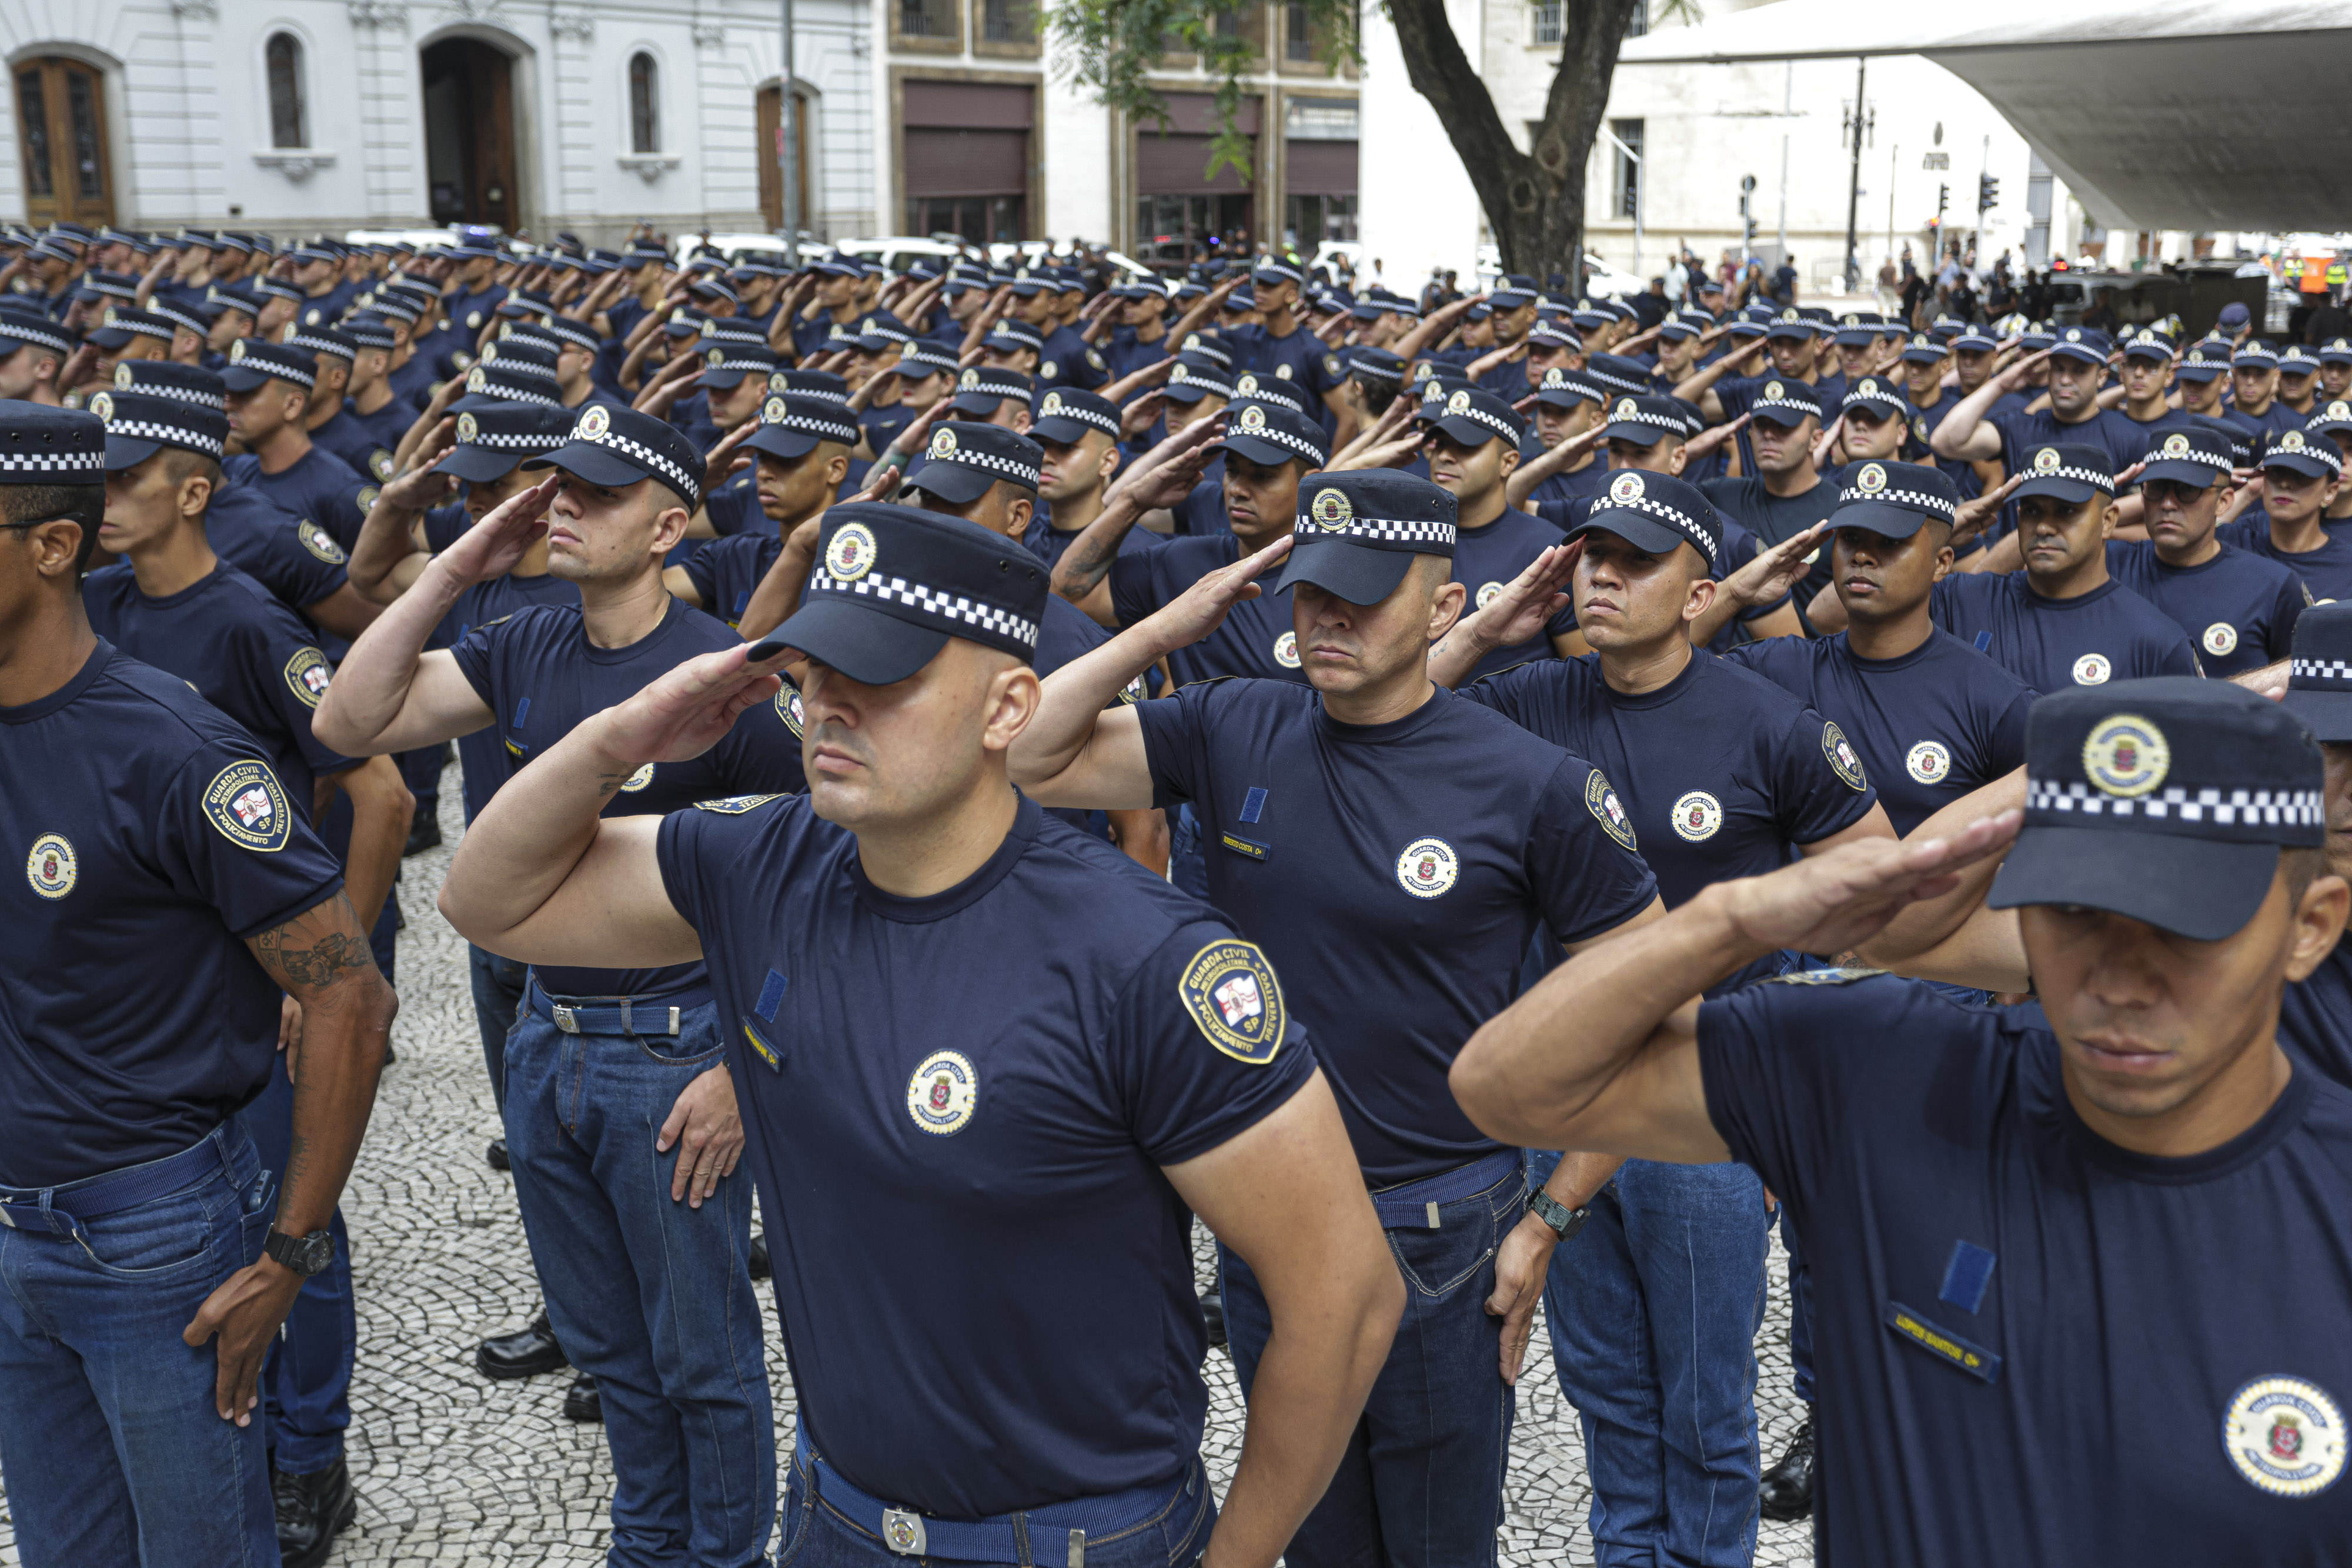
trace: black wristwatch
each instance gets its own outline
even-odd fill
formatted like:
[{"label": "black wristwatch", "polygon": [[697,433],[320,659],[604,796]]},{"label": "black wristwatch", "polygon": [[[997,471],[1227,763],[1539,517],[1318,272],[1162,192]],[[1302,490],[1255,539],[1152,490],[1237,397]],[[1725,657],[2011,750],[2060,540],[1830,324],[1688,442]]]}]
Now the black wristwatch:
[{"label": "black wristwatch", "polygon": [[1586,1206],[1571,1210],[1543,1190],[1538,1188],[1529,1200],[1529,1210],[1554,1231],[1558,1239],[1564,1241],[1576,1236],[1590,1219],[1590,1207]]},{"label": "black wristwatch", "polygon": [[320,1229],[298,1238],[278,1231],[273,1228],[266,1237],[264,1253],[289,1270],[307,1278],[317,1275],[328,1268],[334,1257],[334,1242],[331,1231]]}]

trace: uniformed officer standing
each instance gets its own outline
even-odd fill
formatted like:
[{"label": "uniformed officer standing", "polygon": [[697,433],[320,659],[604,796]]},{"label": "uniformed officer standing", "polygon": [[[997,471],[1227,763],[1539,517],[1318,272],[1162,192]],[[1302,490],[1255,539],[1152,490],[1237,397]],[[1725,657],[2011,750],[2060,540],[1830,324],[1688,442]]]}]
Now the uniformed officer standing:
[{"label": "uniformed officer standing", "polygon": [[[741,1147],[716,1007],[700,965],[632,952],[592,967],[533,969],[515,1030],[506,1039],[504,1123],[520,1204],[554,1330],[572,1363],[594,1377],[617,1479],[614,1533],[646,1556],[683,1541],[706,1558],[740,1563],[764,1546],[773,1517],[772,1411],[748,1268],[749,1184],[723,1182]],[[660,564],[701,499],[702,459],[675,430],[646,414],[593,407],[580,413],[566,445],[524,463],[562,474],[509,500],[443,550],[352,650],[315,720],[320,737],[352,755],[403,750],[494,727],[514,765],[525,763],[598,709],[692,655],[737,643],[733,633],[667,594]],[[658,810],[708,795],[799,788],[798,742],[784,712],[770,706],[762,722],[744,725],[707,759],[633,773],[604,797],[616,815]],[[426,642],[466,590],[517,563],[543,528],[551,571],[580,584],[582,610],[538,606],[475,628],[451,650],[425,652]],[[658,1127],[652,1159],[641,1140]]]},{"label": "uniformed officer standing", "polygon": [[[2352,877],[2352,603],[2337,603],[2313,607],[2297,621],[2284,705],[2319,742],[2325,766],[2325,809],[2328,868],[2335,875]],[[2352,1087],[2352,945],[2340,941],[2309,974],[2289,981],[2282,999],[2279,1030],[2292,1051],[2338,1083]]]},{"label": "uniformed officer standing", "polygon": [[[2102,407],[2096,400],[2105,384],[2111,345],[2104,332],[2069,327],[2049,349],[2024,355],[1967,395],[1932,431],[1928,443],[1937,457],[1979,461],[1999,457],[2010,476],[2026,470],[2034,451],[2054,444],[2090,445],[2103,454],[2110,475],[2140,460],[2147,447],[2147,431],[2119,411]],[[2032,413],[2021,406],[2004,413],[1996,407],[2006,394],[2026,392],[2032,371],[2047,369],[2049,409]]]},{"label": "uniformed officer standing", "polygon": [[[1921,842],[1864,845],[1722,887],[1627,940],[1580,956],[1477,1036],[1457,1063],[1453,1083],[1475,1121],[1498,1136],[1687,1161],[1736,1157],[1760,1172],[1811,1245],[1822,1386],[1820,1548],[1829,1561],[1944,1565],[2097,1561],[2184,1568],[2223,1561],[2326,1563],[2352,1532],[2352,1494],[2340,1487],[2352,1347],[2326,1314],[2278,1312],[2277,1259],[2295,1258],[2309,1301],[2352,1300],[2352,1093],[2294,1065],[2273,1032],[2284,983],[2308,974],[2338,938],[2348,894],[2322,861],[2321,758],[2292,714],[2228,683],[2150,679],[2043,697],[2030,722],[2024,829],[1993,879],[1988,856],[2018,831],[2011,812]],[[1979,978],[2036,988],[2040,1009],[1966,1009],[1924,986],[1846,969],[1699,1000],[1716,977],[1776,948],[1864,952],[1920,894],[1981,899],[2011,955]],[[2221,812],[2178,808],[2251,797],[2261,809]]]},{"label": "uniformed officer standing", "polygon": [[[1426,480],[1370,471],[1307,476],[1281,580],[1312,690],[1265,680],[1210,682],[1135,707],[1104,706],[1127,681],[1213,630],[1286,542],[1209,575],[1172,602],[1047,680],[1038,718],[1013,747],[1013,779],[1045,804],[1100,808],[1190,802],[1207,830],[1210,900],[1288,966],[1339,1096],[1357,1157],[1411,1291],[1407,1319],[1333,1484],[1286,1554],[1302,1568],[1360,1563],[1493,1563],[1517,1375],[1543,1272],[1557,1242],[1583,1223],[1553,1192],[1528,1211],[1518,1157],[1470,1134],[1435,1086],[1460,1040],[1506,1001],[1538,929],[1574,952],[1657,916],[1657,888],[1611,782],[1595,768],[1435,687],[1427,675],[1428,644],[1450,627],[1465,597],[1451,575],[1454,498]],[[1268,1297],[1248,1264],[1228,1258],[1222,1275],[1224,1312],[1244,1393],[1270,1377]]]},{"label": "uniformed officer standing", "polygon": [[[628,951],[707,958],[720,1002],[778,1271],[777,1304],[801,1401],[782,1552],[812,1566],[928,1560],[1121,1568],[1182,1568],[1212,1552],[1237,1568],[1270,1568],[1330,1476],[1389,1344],[1402,1297],[1326,1085],[1266,957],[1208,910],[1045,814],[1011,787],[1004,755],[1040,702],[1029,659],[1048,590],[1043,563],[965,521],[863,505],[827,517],[805,604],[768,647],[805,653],[810,798],[717,797],[656,822],[598,816],[611,770],[677,767],[778,695],[744,650],[694,664],[584,725],[530,767],[530,796],[497,799],[463,845],[444,897],[460,930],[544,963]],[[1197,1454],[1206,1400],[1188,1238],[1193,1212],[1262,1271],[1281,1323],[1222,1521]],[[875,1236],[913,1228],[923,1245],[876,1248]]]},{"label": "uniformed officer standing", "polygon": [[[8,402],[0,417],[0,721],[14,766],[0,768],[0,834],[26,858],[0,900],[11,936],[0,970],[8,1048],[0,1060],[0,1454],[18,1551],[30,1568],[139,1563],[171,1568],[272,1561],[278,1552],[256,1385],[264,1356],[305,1282],[333,1260],[330,1219],[364,1131],[394,1006],[330,857],[252,738],[181,681],[121,654],[89,631],[79,591],[104,510],[104,430],[96,416]],[[271,1220],[272,1180],[239,1116],[277,1072],[282,997],[301,1009],[291,1148]]]},{"label": "uniformed officer standing", "polygon": [[2263,478],[2260,512],[2221,525],[2215,530],[2222,545],[2266,556],[2294,570],[2316,602],[2352,599],[2352,528],[2330,517],[2343,488],[2343,448],[2329,435],[2297,430],[2272,434],[2262,442],[2257,459]]},{"label": "uniformed officer standing", "polygon": [[[758,425],[736,449],[752,455],[755,465],[748,509],[738,500],[722,509],[719,494],[706,502],[707,513],[720,536],[697,547],[683,564],[666,568],[664,580],[672,594],[740,630],[759,589],[782,552],[784,539],[831,505],[851,465],[850,452],[860,435],[859,428],[842,404],[807,393],[772,393],[762,403]],[[762,633],[781,619],[781,612],[754,627]]]},{"label": "uniformed officer standing", "polygon": [[367,481],[348,464],[312,443],[304,424],[317,382],[316,356],[310,350],[253,339],[234,341],[223,373],[230,430],[246,450],[227,459],[223,467],[232,485],[251,484],[284,509],[325,529],[345,552],[354,544],[367,507],[358,498]]},{"label": "uniformed officer standing", "polygon": [[2219,431],[2173,428],[2156,432],[2138,476],[2147,540],[2109,539],[2105,550],[2110,575],[2165,612],[2196,644],[2200,666],[2208,675],[2225,676],[2284,659],[2292,647],[2294,624],[2311,597],[2291,569],[2255,552],[2224,547],[2215,537],[2215,521],[2224,485],[2231,478],[2232,455]]},{"label": "uniformed officer standing", "polygon": [[[1496,709],[1551,742],[1593,758],[1617,786],[1670,909],[1696,901],[1714,883],[1892,831],[1860,758],[1840,727],[1769,681],[1691,646],[1689,625],[1713,601],[1722,547],[1717,517],[1696,488],[1672,477],[1623,470],[1562,549],[1550,553],[1433,650],[1430,673],[1443,685],[1459,681],[1486,648],[1558,612],[1563,578],[1592,655],[1530,664],[1464,687],[1462,695]],[[1562,1197],[1591,1205],[1597,1221],[1557,1260],[1547,1286],[1547,1319],[1563,1390],[1580,1413],[1593,1481],[1592,1530],[1605,1551],[1708,1563],[1744,1563],[1753,1553],[1759,1463],[1753,1399],[1770,1213],[1753,1171],[1724,1163],[1683,1166],[1572,1151],[1551,1176]],[[1780,962],[1761,956],[1720,981],[1724,990],[1770,975]]]}]

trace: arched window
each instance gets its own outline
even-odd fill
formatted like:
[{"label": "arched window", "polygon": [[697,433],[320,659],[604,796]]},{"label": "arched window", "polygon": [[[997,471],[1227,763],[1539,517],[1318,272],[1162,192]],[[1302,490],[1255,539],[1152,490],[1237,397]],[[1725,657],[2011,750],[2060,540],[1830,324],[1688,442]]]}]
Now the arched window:
[{"label": "arched window", "polygon": [[300,42],[289,32],[272,34],[265,47],[272,143],[274,148],[303,148],[309,146],[302,78],[302,53]]},{"label": "arched window", "polygon": [[657,65],[651,54],[641,51],[632,56],[629,71],[632,152],[637,153],[655,153],[660,152]]}]

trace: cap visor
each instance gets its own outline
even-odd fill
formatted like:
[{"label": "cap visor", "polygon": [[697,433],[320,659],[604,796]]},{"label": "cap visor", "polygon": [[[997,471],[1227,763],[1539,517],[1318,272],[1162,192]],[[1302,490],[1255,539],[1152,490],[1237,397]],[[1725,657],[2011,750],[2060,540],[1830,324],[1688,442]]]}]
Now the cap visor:
[{"label": "cap visor", "polygon": [[2273,452],[2258,455],[2257,464],[2262,468],[2281,467],[2306,477],[2322,478],[2335,477],[2338,471],[2330,467],[2322,460],[2310,455],[2288,452]]},{"label": "cap visor", "polygon": [[2279,862],[2278,845],[2223,841],[2158,831],[2032,825],[2023,830],[2004,862],[1985,901],[1991,909],[2046,904],[2074,904],[2116,913],[2197,941],[2219,941],[2242,929],[2259,909],[2272,884]]},{"label": "cap visor", "polygon": [[455,447],[435,465],[435,471],[451,475],[468,483],[488,483],[505,477],[523,460],[525,454],[503,452],[483,446],[461,444]]},{"label": "cap visor", "polygon": [[1809,323],[1775,323],[1764,329],[1767,339],[1780,340],[1811,339],[1814,334]]},{"label": "cap visor", "polygon": [[1243,433],[1229,433],[1225,437],[1211,445],[1210,450],[1224,450],[1234,452],[1253,462],[1270,466],[1277,465],[1297,459],[1305,460],[1303,455],[1272,442]]},{"label": "cap visor", "polygon": [[110,472],[118,472],[135,466],[162,448],[164,444],[157,441],[132,438],[110,433],[106,438],[105,457],[106,467]]},{"label": "cap visor", "polygon": [[950,401],[950,407],[954,412],[972,414],[984,419],[994,414],[1004,399],[998,394],[973,391],[958,392]]},{"label": "cap visor", "polygon": [[1612,533],[1647,552],[1659,555],[1670,554],[1676,546],[1692,543],[1680,530],[1644,513],[1612,507],[1581,519],[1565,531],[1564,538],[1571,539],[1595,529]]},{"label": "cap visor", "polygon": [[2079,504],[2104,494],[2095,486],[2080,481],[2056,476],[2029,476],[2011,495],[2011,501],[2020,501],[2030,497],[2046,497],[2058,499],[2071,506]]},{"label": "cap visor", "polygon": [[[2314,738],[2326,744],[2352,743],[2352,694],[2298,690],[2291,687],[2283,698],[2284,706],[2312,732]],[[110,464],[113,443],[110,440]]]},{"label": "cap visor", "polygon": [[2225,474],[2208,465],[2197,462],[2159,460],[2147,465],[2137,482],[2142,485],[2158,481],[2178,482],[2201,489],[2212,486]]},{"label": "cap visor", "polygon": [[226,390],[231,392],[245,392],[257,389],[272,378],[268,371],[234,363],[225,368],[221,373]]},{"label": "cap visor", "polygon": [[625,487],[652,476],[595,444],[573,442],[544,455],[525,458],[520,465],[528,471],[554,467],[594,485],[615,488]]},{"label": "cap visor", "polygon": [[2184,363],[2177,367],[2175,373],[2179,380],[2201,382],[2217,379],[2227,372],[2228,367],[2217,365],[2192,365]]},{"label": "cap visor", "polygon": [[789,646],[866,685],[888,685],[914,675],[926,666],[950,640],[947,632],[904,621],[872,601],[826,595],[808,603],[771,633],[767,641]]},{"label": "cap visor", "polygon": [[1034,423],[1028,434],[1033,440],[1067,445],[1081,442],[1087,434],[1096,432],[1097,427],[1081,421],[1066,417],[1050,417]]},{"label": "cap visor", "polygon": [[1195,382],[1178,382],[1164,386],[1162,390],[1165,399],[1189,404],[1213,395],[1222,397],[1227,394],[1202,384]]},{"label": "cap visor", "polygon": [[119,350],[128,345],[138,335],[128,329],[108,328],[94,330],[87,334],[86,340],[108,350]]},{"label": "cap visor", "polygon": [[934,459],[909,474],[905,482],[908,486],[954,505],[965,505],[981,497],[995,482],[997,476],[957,462]]},{"label": "cap visor", "polygon": [[1932,363],[1939,361],[1944,356],[1942,350],[1910,348],[1904,350],[1901,356],[1903,361],[1912,363]]},{"label": "cap visor", "polygon": [[1415,558],[1415,552],[1371,548],[1342,538],[1309,539],[1296,544],[1271,591],[1278,592],[1303,582],[1321,588],[1352,604],[1365,607],[1381,603],[1401,585]]},{"label": "cap visor", "polygon": [[1636,422],[1612,422],[1604,427],[1603,440],[1624,440],[1645,447],[1654,445],[1668,433],[1657,425]]},{"label": "cap visor", "polygon": [[738,385],[746,376],[754,372],[744,369],[707,368],[700,372],[698,386],[713,389],[728,389]]},{"label": "cap visor", "polygon": [[796,460],[814,450],[823,439],[816,434],[773,426],[764,426],[742,442],[742,446],[786,460]]},{"label": "cap visor", "polygon": [[1840,507],[1828,520],[1832,528],[1859,528],[1889,539],[1900,539],[1911,537],[1930,520],[1927,514],[1883,501],[1862,501]]},{"label": "cap visor", "polygon": [[2105,356],[2091,347],[2084,344],[2063,342],[2053,346],[2050,351],[2053,357],[2063,357],[2095,364],[2105,363]]},{"label": "cap visor", "polygon": [[1463,416],[1442,415],[1429,422],[1429,428],[1465,446],[1477,446],[1497,437],[1497,433],[1482,423]]}]

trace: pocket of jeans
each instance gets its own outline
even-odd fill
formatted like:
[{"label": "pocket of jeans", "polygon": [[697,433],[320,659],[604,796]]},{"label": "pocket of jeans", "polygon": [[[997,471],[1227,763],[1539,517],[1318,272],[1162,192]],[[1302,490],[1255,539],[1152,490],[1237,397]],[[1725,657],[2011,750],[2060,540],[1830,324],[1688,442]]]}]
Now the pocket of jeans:
[{"label": "pocket of jeans", "polygon": [[1441,1227],[1437,1229],[1406,1227],[1388,1228],[1386,1235],[1406,1283],[1423,1296],[1441,1299],[1475,1278],[1495,1254],[1500,1226],[1484,1194],[1459,1205],[1441,1206]]},{"label": "pocket of jeans", "polygon": [[814,1524],[814,1482],[813,1474],[802,1468],[796,1458],[786,1465],[787,1482],[782,1524],[782,1537],[773,1562],[775,1568],[788,1568],[807,1544]]},{"label": "pocket of jeans", "polygon": [[[107,1273],[126,1278],[158,1280],[215,1261],[215,1247],[226,1228],[222,1209],[229,1207],[228,1225],[247,1219],[241,1204],[228,1205],[212,1200],[234,1197],[216,1177],[193,1187],[134,1207],[79,1223],[79,1242],[87,1255]],[[266,1214],[258,1218],[265,1228],[269,1220]]]},{"label": "pocket of jeans", "polygon": [[725,1042],[719,1032],[716,1002],[707,1002],[680,1010],[677,1034],[635,1033],[629,1037],[647,1059],[665,1065],[704,1070],[724,1060]]}]

